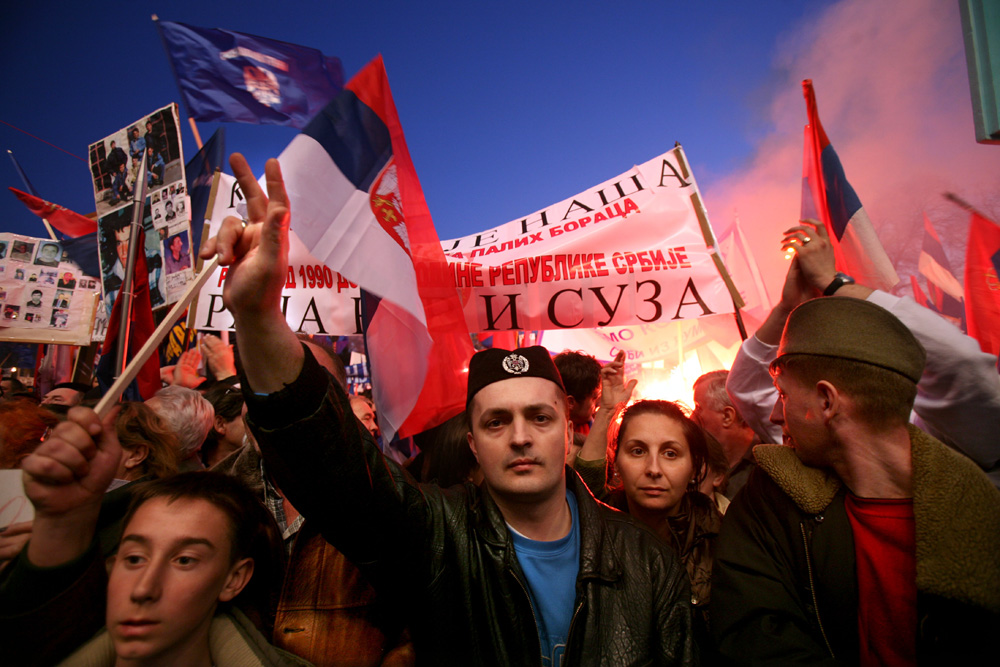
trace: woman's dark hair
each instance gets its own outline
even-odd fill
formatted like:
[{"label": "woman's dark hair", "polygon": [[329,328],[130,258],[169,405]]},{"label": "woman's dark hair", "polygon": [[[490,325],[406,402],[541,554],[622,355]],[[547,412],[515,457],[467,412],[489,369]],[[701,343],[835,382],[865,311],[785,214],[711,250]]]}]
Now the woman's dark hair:
[{"label": "woman's dark hair", "polygon": [[423,468],[420,472],[422,482],[433,483],[445,488],[466,482],[478,464],[469,446],[467,436],[469,429],[466,413],[463,412],[437,426],[414,436],[414,441],[424,454]]},{"label": "woman's dark hair", "polygon": [[696,489],[705,476],[705,465],[709,455],[708,448],[703,431],[689,416],[686,410],[676,403],[663,400],[642,400],[634,403],[624,410],[616,432],[608,432],[613,449],[611,460],[612,464],[616,463],[619,449],[628,422],[634,417],[647,414],[662,415],[679,423],[688,445],[693,467],[693,476],[690,486]]},{"label": "woman's dark hair", "polygon": [[[213,405],[216,417],[221,417],[228,423],[241,417],[244,404],[244,399],[241,391],[228,383],[221,382],[216,384],[204,393],[204,398]],[[200,455],[203,461],[209,461],[219,447],[220,435],[216,432],[214,421],[212,427],[209,431],[203,444]]]},{"label": "woman's dark hair", "polygon": [[225,516],[229,527],[231,564],[243,558],[252,558],[254,562],[253,576],[247,586],[233,601],[252,618],[259,613],[266,614],[271,602],[279,595],[283,577],[285,553],[281,534],[273,517],[251,490],[239,480],[224,473],[209,471],[194,471],[141,483],[136,486],[122,524],[126,528],[136,512],[144,503],[157,498],[165,498],[168,503],[178,500],[204,500],[219,509]]}]

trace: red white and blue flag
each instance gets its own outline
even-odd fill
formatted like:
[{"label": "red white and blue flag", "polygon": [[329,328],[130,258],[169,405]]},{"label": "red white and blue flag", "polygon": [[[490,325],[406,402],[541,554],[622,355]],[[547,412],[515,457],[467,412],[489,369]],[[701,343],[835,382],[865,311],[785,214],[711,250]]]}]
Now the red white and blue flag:
[{"label": "red white and blue flag", "polygon": [[294,231],[315,257],[380,300],[370,316],[366,332],[374,396],[383,437],[389,442],[395,434],[405,437],[433,427],[464,409],[467,365],[473,350],[452,276],[445,259],[403,136],[381,56],[366,65],[331,103],[304,128],[279,157],[293,216]]},{"label": "red white and blue flag", "polygon": [[201,28],[174,22],[156,21],[189,115],[197,120],[286,125],[301,128],[342,89],[344,76],[341,61],[312,48],[229,30]]},{"label": "red white and blue flag", "polygon": [[847,180],[840,161],[820,123],[812,81],[807,79],[802,84],[807,107],[808,123],[805,128],[802,209],[802,218],[813,218],[822,221],[828,231],[834,250],[837,269],[851,275],[861,284],[875,289],[888,290],[900,281],[856,193]]},{"label": "red white and blue flag", "polygon": [[943,292],[941,300],[935,299],[935,304],[941,307],[945,296],[950,297],[951,303],[958,303],[961,310],[961,302],[964,297],[962,286],[951,269],[951,264],[944,252],[944,248],[930,220],[925,212],[924,217],[924,242],[920,249],[920,258],[917,264],[917,268],[927,280],[928,285],[937,287],[939,292]]}]

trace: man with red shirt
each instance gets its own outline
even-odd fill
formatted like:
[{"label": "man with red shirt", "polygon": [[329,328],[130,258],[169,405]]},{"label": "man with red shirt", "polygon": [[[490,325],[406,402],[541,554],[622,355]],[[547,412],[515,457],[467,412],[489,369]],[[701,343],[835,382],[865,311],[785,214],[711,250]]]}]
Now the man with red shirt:
[{"label": "man with red shirt", "polygon": [[[913,334],[887,310],[861,299],[840,296],[806,301],[788,316],[771,373],[780,396],[770,419],[782,429],[785,445],[760,445],[753,452],[758,467],[729,509],[715,548],[711,618],[720,653],[738,663],[842,662],[866,665],[909,665],[946,658],[958,664],[989,649],[1000,620],[1000,493],[972,461],[907,423],[927,356]],[[811,242],[808,227],[792,231],[792,246]]]}]

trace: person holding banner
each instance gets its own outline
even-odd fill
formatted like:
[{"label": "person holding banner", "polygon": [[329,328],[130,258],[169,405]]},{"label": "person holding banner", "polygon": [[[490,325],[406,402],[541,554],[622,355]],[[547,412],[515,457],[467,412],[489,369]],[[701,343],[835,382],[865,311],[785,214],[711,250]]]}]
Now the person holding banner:
[{"label": "person holding banner", "polygon": [[[407,607],[416,654],[425,664],[692,664],[697,662],[687,580],[674,554],[646,528],[594,501],[576,475],[567,476],[565,462],[570,431],[565,393],[556,368],[543,347],[485,351],[473,357],[468,375],[467,407],[472,426],[467,438],[482,467],[484,483],[447,489],[415,483],[400,467],[384,458],[369,433],[352,418],[347,396],[296,338],[282,314],[279,301],[286,278],[290,213],[278,162],[270,159],[265,167],[269,202],[242,156],[234,155],[230,163],[247,199],[249,223],[230,217],[201,253],[229,267],[224,290],[224,302],[233,315],[243,366],[241,384],[248,407],[247,422],[259,442],[266,465],[292,504],[353,562],[358,563],[377,589],[395,592]],[[532,553],[549,552],[556,559],[552,568]]]}]

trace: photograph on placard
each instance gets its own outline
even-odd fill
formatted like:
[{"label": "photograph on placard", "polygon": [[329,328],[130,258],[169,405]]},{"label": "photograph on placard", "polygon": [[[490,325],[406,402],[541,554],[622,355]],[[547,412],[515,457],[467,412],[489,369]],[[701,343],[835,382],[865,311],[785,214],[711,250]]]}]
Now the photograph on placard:
[{"label": "photograph on placard", "polygon": [[44,242],[39,244],[38,250],[34,260],[34,264],[40,266],[54,267],[58,266],[61,258],[62,252],[61,246],[56,242]]},{"label": "photograph on placard", "polygon": [[166,184],[184,182],[183,155],[176,105],[168,105],[90,145],[88,152],[90,168],[98,217],[102,217],[117,209],[128,205],[134,197],[138,173],[143,160],[146,164],[146,183],[148,192]]},{"label": "photograph on placard", "polygon": [[40,269],[38,273],[39,277],[38,281],[41,285],[49,287],[56,286],[59,274],[59,271],[55,269]]},{"label": "photograph on placard", "polygon": [[35,243],[27,241],[18,237],[12,242],[10,259],[12,260],[22,262],[30,262],[35,248]]},{"label": "photograph on placard", "polygon": [[[109,314],[123,282],[127,263],[132,216],[132,205],[113,212],[98,220],[98,238],[102,283],[106,306]],[[143,220],[144,236],[144,250],[149,282],[150,298],[153,309],[166,305],[163,260],[161,252],[159,235],[152,227],[149,208],[146,206]]]}]

